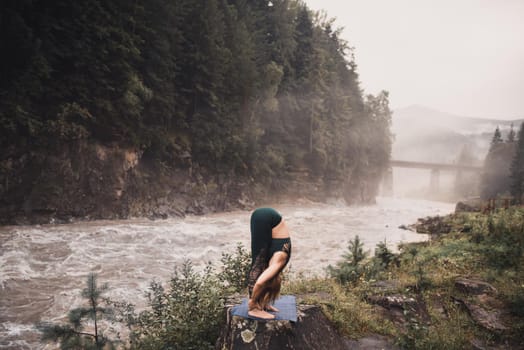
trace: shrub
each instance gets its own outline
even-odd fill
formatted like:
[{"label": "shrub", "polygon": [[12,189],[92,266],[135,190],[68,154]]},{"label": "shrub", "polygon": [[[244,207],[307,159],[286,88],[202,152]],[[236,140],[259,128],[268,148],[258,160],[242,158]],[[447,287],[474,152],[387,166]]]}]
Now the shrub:
[{"label": "shrub", "polygon": [[220,281],[232,292],[242,293],[247,287],[247,279],[251,265],[251,255],[246,251],[241,243],[238,243],[237,245],[235,254],[222,253],[221,263],[223,267],[222,272],[219,276]]},{"label": "shrub", "polygon": [[210,264],[200,274],[195,271],[190,261],[185,261],[180,269],[176,269],[167,290],[158,283],[152,281],[148,297],[150,310],[141,312],[131,330],[131,349],[212,349],[218,336],[224,308],[224,295],[222,286]]}]

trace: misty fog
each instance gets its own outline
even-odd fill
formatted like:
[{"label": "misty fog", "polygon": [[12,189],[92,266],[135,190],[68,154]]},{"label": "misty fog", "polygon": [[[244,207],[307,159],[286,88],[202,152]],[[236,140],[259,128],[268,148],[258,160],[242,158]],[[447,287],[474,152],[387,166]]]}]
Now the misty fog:
[{"label": "misty fog", "polygon": [[[516,130],[521,121],[509,121],[462,117],[420,106],[412,106],[395,110],[392,119],[392,131],[394,138],[392,153],[392,159],[406,161],[430,163],[471,165],[482,167],[495,129],[499,126],[504,139],[513,123]],[[465,171],[460,174],[462,182],[466,182],[469,187],[467,194],[456,193],[457,171],[440,171],[438,191],[431,191],[431,170],[393,167],[393,196],[400,197],[420,198],[447,201],[455,201],[467,197],[475,197],[479,195],[478,182],[482,171]],[[382,195],[390,194],[382,183]]]}]

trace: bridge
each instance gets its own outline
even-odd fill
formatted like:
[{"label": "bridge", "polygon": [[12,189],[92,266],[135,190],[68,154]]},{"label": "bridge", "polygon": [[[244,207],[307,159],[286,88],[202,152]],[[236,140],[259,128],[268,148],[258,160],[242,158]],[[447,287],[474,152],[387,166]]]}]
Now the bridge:
[{"label": "bridge", "polygon": [[430,180],[430,190],[435,193],[439,192],[440,184],[440,171],[456,171],[457,173],[466,172],[481,172],[482,166],[460,164],[442,163],[423,162],[415,161],[395,160],[391,160],[389,169],[385,175],[384,180],[384,188],[386,192],[393,193],[393,173],[392,168],[397,167],[419,169],[427,169],[431,171]]},{"label": "bridge", "polygon": [[459,170],[470,171],[481,171],[483,167],[479,166],[458,164],[437,163],[423,162],[414,161],[394,160],[390,160],[390,167],[416,168],[421,169],[429,169],[459,171]]}]

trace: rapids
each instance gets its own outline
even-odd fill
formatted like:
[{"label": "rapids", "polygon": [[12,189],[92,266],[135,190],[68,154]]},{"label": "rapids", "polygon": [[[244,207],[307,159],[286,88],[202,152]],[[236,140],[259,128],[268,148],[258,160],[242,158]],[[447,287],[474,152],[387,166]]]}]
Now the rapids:
[{"label": "rapids", "polygon": [[[217,265],[223,252],[233,253],[238,242],[249,248],[249,211],[230,212],[154,221],[143,219],[81,222],[59,225],[13,226],[0,227],[0,349],[53,349],[54,345],[41,344],[33,325],[39,321],[60,322],[69,310],[84,303],[80,293],[90,272],[96,272],[100,284],[109,283],[108,296],[113,299],[130,301],[139,307],[145,305],[145,294],[151,281],[167,281],[172,274],[175,266],[189,258],[197,268],[209,261]],[[426,236],[397,228],[403,224],[413,224],[417,218],[432,215],[445,215],[453,211],[454,204],[408,199],[378,198],[375,206],[351,206],[305,202],[273,205],[282,214],[291,229],[293,252],[289,268],[290,274],[299,273],[324,275],[326,266],[337,262],[346,250],[348,241],[358,235],[371,255],[377,243],[385,240],[390,248],[396,249],[398,243],[425,240]]]}]

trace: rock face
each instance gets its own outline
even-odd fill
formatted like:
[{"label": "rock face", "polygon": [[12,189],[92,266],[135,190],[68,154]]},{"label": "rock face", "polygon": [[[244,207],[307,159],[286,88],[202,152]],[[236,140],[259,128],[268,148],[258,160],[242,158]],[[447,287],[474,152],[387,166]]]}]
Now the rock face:
[{"label": "rock face", "polygon": [[273,202],[283,199],[294,199],[305,198],[317,201],[345,200],[349,203],[374,201],[379,179],[371,178],[356,185],[345,179],[332,182],[327,182],[306,172],[290,173],[288,178],[279,180],[279,187],[287,191],[272,191],[245,174],[217,173],[213,166],[207,168],[203,165],[194,164],[189,153],[176,153],[169,166],[146,155],[139,149],[98,143],[85,140],[80,140],[53,148],[9,149],[0,154],[0,224],[33,224],[69,222],[74,219],[120,219],[134,217],[145,217],[153,219],[161,219],[188,214],[205,214],[211,212],[253,208],[256,201]]},{"label": "rock face", "polygon": [[73,219],[116,219],[133,217],[164,218],[189,214],[200,214],[232,208],[244,208],[252,204],[253,195],[249,191],[251,186],[244,181],[206,174],[205,170],[200,169],[183,157],[176,160],[176,164],[169,168],[144,156],[141,150],[130,148],[123,148],[117,145],[106,145],[84,141],[78,141],[56,149],[40,149],[18,154],[13,151],[6,159],[0,160],[0,224],[30,224],[67,222]]}]

